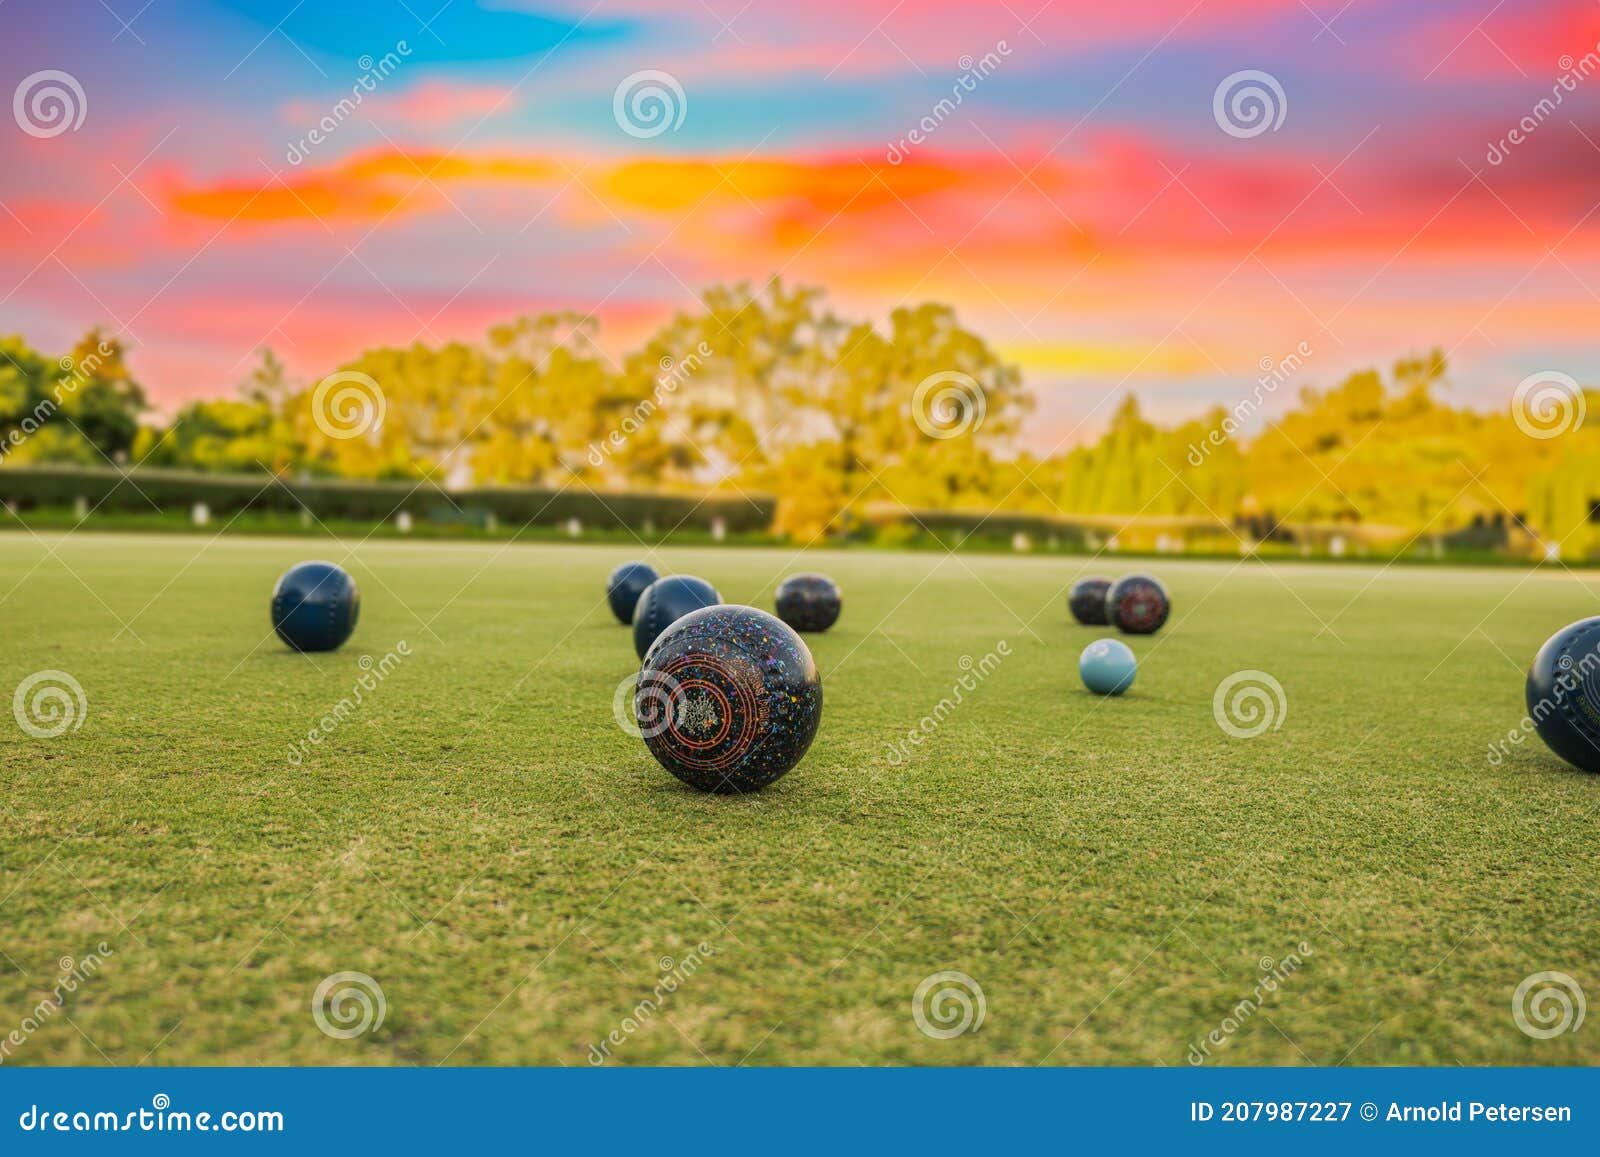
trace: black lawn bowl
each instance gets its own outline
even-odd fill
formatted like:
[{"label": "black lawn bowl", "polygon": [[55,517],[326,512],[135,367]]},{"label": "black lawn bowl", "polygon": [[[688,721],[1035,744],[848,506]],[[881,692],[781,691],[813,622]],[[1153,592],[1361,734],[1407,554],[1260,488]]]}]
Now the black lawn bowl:
[{"label": "black lawn bowl", "polygon": [[690,612],[721,603],[721,596],[707,581],[693,576],[677,575],[659,579],[649,585],[639,597],[633,613],[633,638],[636,652],[641,660],[660,634],[677,620]]},{"label": "black lawn bowl", "polygon": [[655,759],[682,782],[707,793],[732,794],[754,792],[772,783],[794,767],[808,751],[819,727],[823,692],[815,661],[799,634],[773,616],[752,607],[719,605],[691,612],[664,631],[646,657],[635,694],[635,713],[640,732]]},{"label": "black lawn bowl", "polygon": [[1151,576],[1135,574],[1118,579],[1107,592],[1105,605],[1108,622],[1124,632],[1134,634],[1152,634],[1166,622],[1170,612],[1170,600],[1164,586]]},{"label": "black lawn bowl", "polygon": [[1577,621],[1554,634],[1539,650],[1528,673],[1525,690],[1528,719],[1551,750],[1574,766],[1587,771],[1600,771],[1600,616]]},{"label": "black lawn bowl", "polygon": [[334,563],[322,561],[309,561],[295,565],[280,577],[271,597],[271,621],[278,636],[290,647],[303,652],[329,651],[338,648],[351,636],[359,617],[360,599],[356,585],[349,573]]},{"label": "black lawn bowl", "polygon": [[659,577],[654,569],[642,562],[634,561],[621,564],[610,575],[607,584],[607,597],[611,610],[622,624],[627,625],[632,623],[635,607],[644,590]]},{"label": "black lawn bowl", "polygon": [[817,573],[801,573],[788,578],[777,588],[775,604],[778,617],[795,630],[801,632],[824,632],[838,620],[842,607],[842,598],[839,586],[828,577]]},{"label": "black lawn bowl", "polygon": [[1069,591],[1068,604],[1069,611],[1077,622],[1084,625],[1104,626],[1108,624],[1107,613],[1107,595],[1112,585],[1112,580],[1102,577],[1089,577],[1076,582]]}]

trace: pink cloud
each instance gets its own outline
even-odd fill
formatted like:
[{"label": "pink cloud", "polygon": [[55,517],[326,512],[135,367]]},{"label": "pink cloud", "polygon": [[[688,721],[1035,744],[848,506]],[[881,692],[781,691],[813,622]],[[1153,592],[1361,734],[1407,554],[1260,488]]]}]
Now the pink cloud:
[{"label": "pink cloud", "polygon": [[1600,11],[1591,0],[1550,0],[1542,6],[1534,2],[1512,4],[1487,12],[1474,12],[1440,18],[1423,27],[1415,43],[1404,47],[1408,67],[1419,65],[1431,77],[1532,79],[1546,82],[1571,69],[1576,61],[1600,48]]},{"label": "pink cloud", "polygon": [[[1010,4],[975,4],[968,0],[812,0],[794,5],[750,6],[742,0],[711,0],[687,7],[679,0],[619,0],[606,6],[607,16],[630,16],[674,30],[691,25],[697,34],[679,41],[711,46],[687,57],[669,40],[662,51],[676,60],[692,60],[704,66],[698,74],[760,76],[783,72],[853,75],[955,68],[964,57],[981,57],[1003,39],[1015,50],[1041,56],[1083,53],[1115,45],[1149,46],[1169,40],[1181,43],[1225,35],[1285,18],[1304,21],[1308,30],[1315,30],[1319,22],[1300,0],[1142,0],[1135,4],[1026,0]],[[499,7],[549,11],[550,0],[501,0]],[[591,7],[586,0],[562,0],[556,5],[578,19]]]},{"label": "pink cloud", "polygon": [[[380,90],[363,97],[359,114],[387,126],[426,130],[436,130],[513,111],[521,100],[510,86],[441,80],[427,80],[403,90],[392,91]],[[287,122],[299,126],[312,126],[330,113],[329,103],[310,100],[295,100],[283,106],[282,115]]]}]

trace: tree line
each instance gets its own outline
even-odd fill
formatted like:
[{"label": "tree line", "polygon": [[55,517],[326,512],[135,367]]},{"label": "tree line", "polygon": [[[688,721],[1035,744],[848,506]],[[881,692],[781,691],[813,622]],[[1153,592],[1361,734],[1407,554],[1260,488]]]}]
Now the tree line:
[{"label": "tree line", "polygon": [[741,491],[776,495],[775,531],[804,539],[849,528],[864,510],[886,503],[918,509],[1208,517],[1269,533],[1277,523],[1346,522],[1439,532],[1484,522],[1520,524],[1578,556],[1600,547],[1600,395],[1522,399],[1502,413],[1484,413],[1449,402],[1447,360],[1437,351],[1349,376],[1333,387],[1301,387],[1271,422],[1252,418],[1287,379],[1281,368],[1240,387],[1239,400],[1171,425],[1150,420],[1130,393],[1097,439],[1045,456],[1018,450],[1018,437],[1034,403],[1018,371],[939,303],[897,309],[883,326],[838,315],[819,290],[772,285],[713,288],[696,310],[679,312],[617,362],[600,350],[593,318],[557,312],[494,325],[481,341],[371,348],[316,382],[296,382],[268,349],[232,397],[190,402],[165,421],[156,418],[116,339],[94,329],[67,355],[51,359],[19,337],[0,338],[0,463],[139,464],[199,470],[373,479],[432,478],[449,484],[571,486],[602,491]]}]

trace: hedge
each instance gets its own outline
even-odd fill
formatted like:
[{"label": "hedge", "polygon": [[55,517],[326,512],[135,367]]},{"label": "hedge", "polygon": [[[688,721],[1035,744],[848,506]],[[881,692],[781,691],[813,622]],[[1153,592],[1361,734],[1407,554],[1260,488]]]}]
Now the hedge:
[{"label": "hedge", "polygon": [[1226,537],[1232,542],[1227,526],[1209,519],[1169,517],[1139,518],[1093,515],[1065,516],[1003,511],[988,512],[912,509],[891,504],[874,504],[865,511],[865,520],[882,533],[884,529],[898,527],[901,533],[927,537],[949,545],[967,540],[1011,543],[1020,537],[1030,543],[1074,550],[1095,550],[1114,534],[1123,539],[1145,537],[1152,540],[1169,534],[1191,538]]},{"label": "hedge", "polygon": [[763,496],[718,495],[712,496],[599,493],[577,485],[566,489],[498,487],[447,489],[430,482],[366,482],[222,474],[138,468],[123,472],[107,468],[31,466],[0,468],[0,499],[21,511],[41,507],[72,507],[81,500],[91,509],[110,512],[184,511],[203,502],[215,517],[247,510],[295,512],[305,508],[319,518],[387,520],[403,510],[418,520],[484,525],[490,516],[504,524],[556,525],[573,520],[598,528],[711,529],[718,520],[728,533],[764,532],[772,522],[775,502]]},{"label": "hedge", "polygon": [[[720,528],[731,535],[765,535],[772,525],[776,502],[769,496],[596,493],[579,484],[564,489],[500,487],[444,488],[430,482],[361,482],[136,468],[125,473],[111,468],[30,465],[0,467],[0,500],[19,510],[84,506],[99,513],[185,515],[199,502],[222,520],[242,511],[295,514],[305,508],[319,519],[384,523],[404,510],[420,526],[563,526],[574,519],[585,528],[664,534],[679,529],[703,533]],[[1311,523],[1276,526],[1264,537],[1260,527],[1189,517],[1048,516],[1028,513],[914,510],[892,504],[874,504],[862,512],[865,525],[850,535],[886,544],[1096,551],[1113,539],[1122,550],[1234,552],[1241,537],[1311,554],[1391,554],[1411,549],[1447,556],[1470,554],[1529,557],[1537,544],[1520,526],[1478,528],[1419,541],[1399,527]]]}]

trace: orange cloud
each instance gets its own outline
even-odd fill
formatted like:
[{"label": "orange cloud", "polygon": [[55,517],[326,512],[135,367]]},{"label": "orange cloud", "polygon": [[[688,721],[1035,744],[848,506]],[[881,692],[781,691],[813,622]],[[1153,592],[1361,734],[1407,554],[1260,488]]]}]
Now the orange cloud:
[{"label": "orange cloud", "polygon": [[170,203],[181,212],[200,217],[257,222],[325,221],[335,219],[378,219],[437,207],[441,200],[430,186],[447,182],[545,182],[562,173],[559,166],[536,158],[456,156],[439,152],[409,152],[387,149],[361,155],[329,168],[250,181],[226,181],[199,188],[176,188],[169,196]]},{"label": "orange cloud", "polygon": [[941,194],[970,194],[1004,187],[993,158],[981,163],[915,158],[899,165],[853,157],[809,158],[802,160],[640,160],[597,166],[530,155],[454,154],[383,148],[319,170],[176,190],[170,200],[178,210],[196,216],[253,221],[343,218],[380,218],[396,212],[438,209],[438,197],[412,197],[421,187],[451,184],[514,184],[561,187],[581,171],[598,171],[588,184],[615,212],[644,214],[675,214],[703,205],[771,213],[771,236],[799,226],[818,227],[836,219],[929,200]]},{"label": "orange cloud", "polygon": [[619,220],[644,223],[629,243],[649,247],[651,235],[674,234],[678,251],[722,274],[780,267],[805,250],[819,274],[858,281],[928,275],[937,259],[966,274],[1035,284],[1060,275],[1062,260],[1165,261],[1180,255],[1222,261],[1262,255],[1325,258],[1352,254],[1542,252],[1536,240],[1560,240],[1587,205],[1600,158],[1569,126],[1551,124],[1501,168],[1483,168],[1481,180],[1458,157],[1482,149],[1471,126],[1403,139],[1374,135],[1336,171],[1324,156],[1279,150],[1187,150],[1133,134],[1102,134],[1083,142],[1072,155],[1003,156],[992,149],[916,152],[899,164],[857,154],[723,159],[701,157],[593,161],[514,153],[447,153],[384,149],[279,178],[180,189],[171,201],[185,215],[264,222],[386,218],[448,209],[460,196],[451,189],[503,185],[519,192],[487,207],[527,222],[529,200],[561,201],[549,224],[606,230]]},{"label": "orange cloud", "polygon": [[684,210],[711,199],[759,205],[787,206],[822,220],[850,210],[865,211],[896,201],[908,202],[982,183],[983,171],[935,160],[915,160],[898,166],[852,157],[838,158],[742,161],[729,164],[703,160],[648,160],[623,163],[612,170],[602,186],[620,206],[657,213]]},{"label": "orange cloud", "polygon": [[335,175],[268,185],[225,183],[198,190],[180,190],[171,195],[171,204],[182,212],[201,217],[260,222],[273,222],[382,217],[396,210],[405,200],[404,193],[378,187],[364,181],[345,179]]},{"label": "orange cloud", "polygon": [[517,182],[542,183],[561,175],[563,169],[553,161],[535,157],[500,155],[463,155],[432,151],[405,151],[387,150],[362,155],[342,166],[340,171],[355,180],[397,177],[412,180],[475,182]]}]

